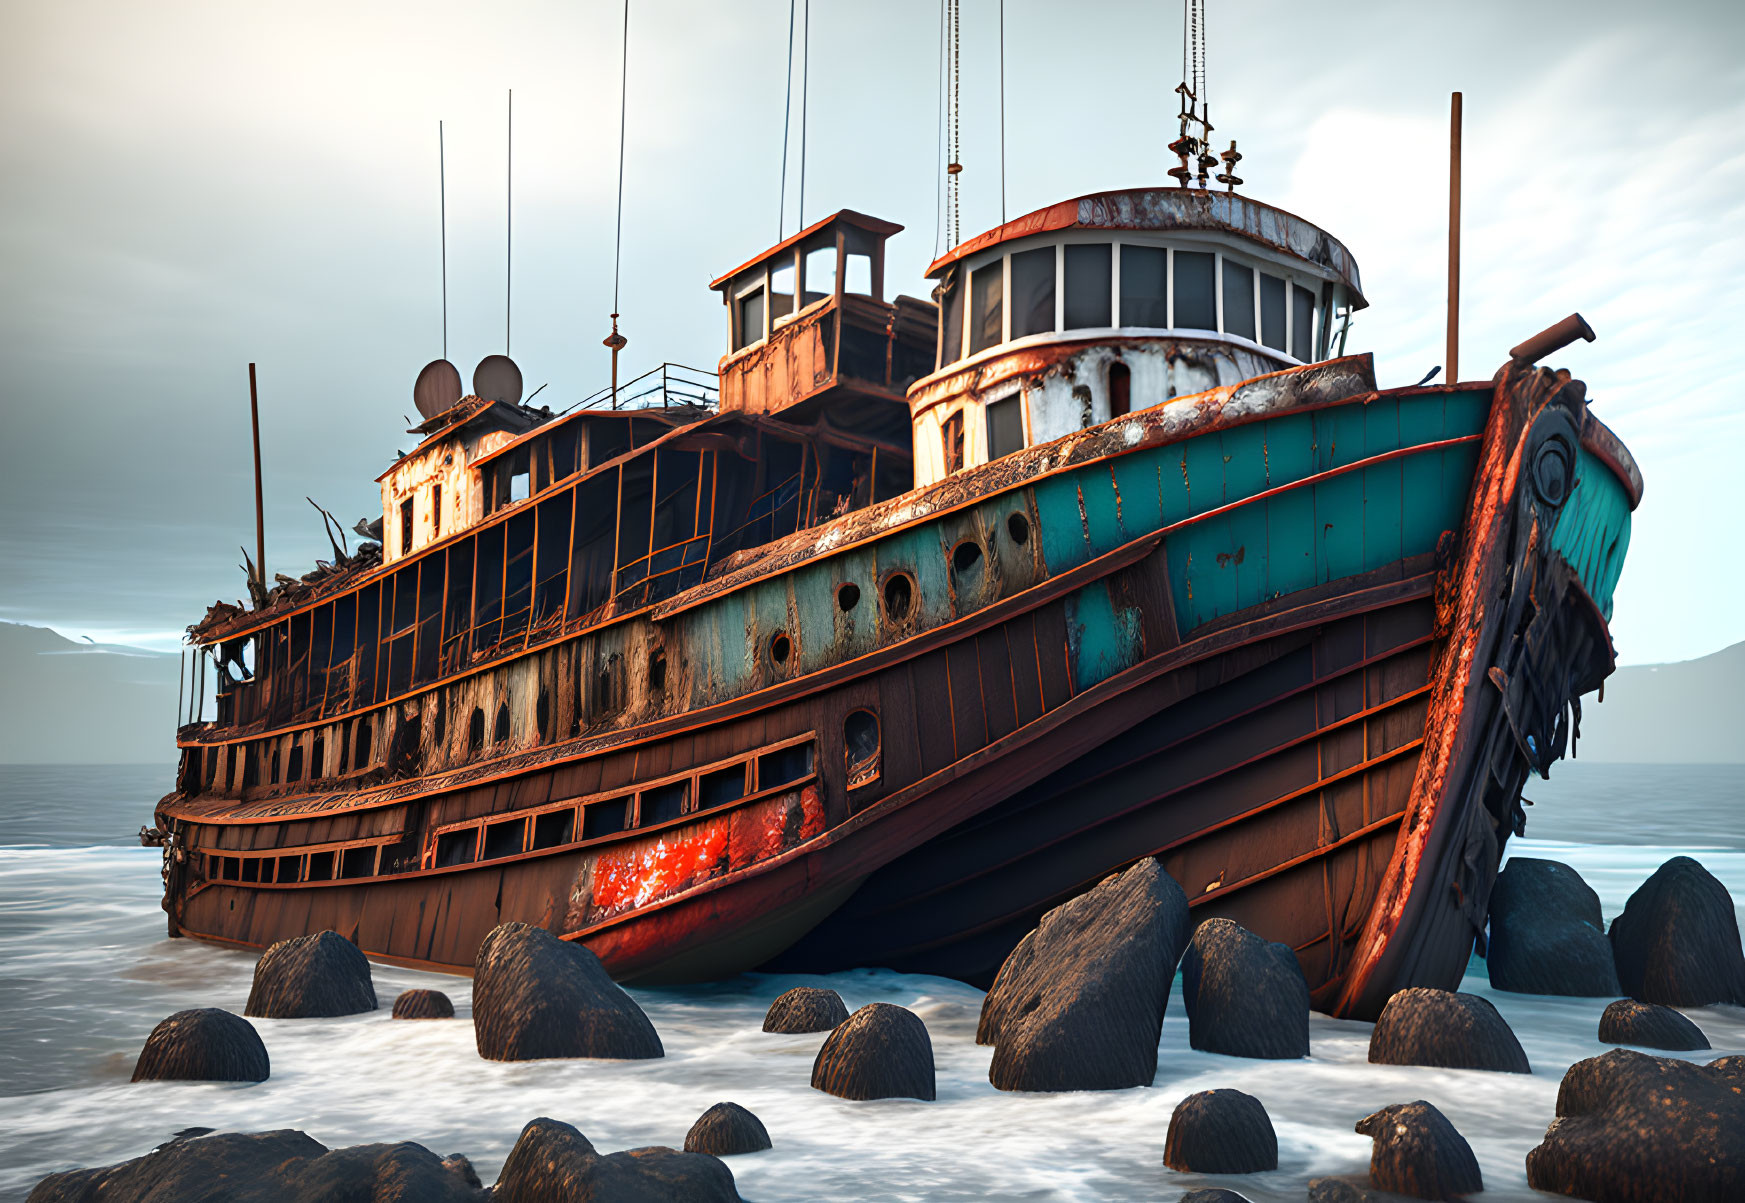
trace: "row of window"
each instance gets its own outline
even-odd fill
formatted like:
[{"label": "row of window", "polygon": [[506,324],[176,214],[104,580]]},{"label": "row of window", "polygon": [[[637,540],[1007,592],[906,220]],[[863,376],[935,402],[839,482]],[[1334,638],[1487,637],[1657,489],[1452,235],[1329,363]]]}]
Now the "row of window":
[{"label": "row of window", "polygon": [[957,272],[948,277],[944,293],[940,367],[1020,337],[1063,331],[1122,327],[1206,331],[1244,338],[1308,362],[1317,356],[1317,293],[1294,281],[1221,252],[1115,242],[1076,242],[1042,246],[1005,255],[970,271],[966,288]]},{"label": "row of window", "polygon": [[[438,828],[415,865],[408,857],[388,861],[388,851],[399,837],[375,843],[267,856],[205,855],[207,880],[281,884],[364,878],[411,869],[451,867],[563,846],[666,822],[808,779],[814,773],[816,741],[807,738],[719,767],[578,805],[475,820]],[[877,722],[864,711],[856,711],[848,726],[849,768],[865,770],[868,742],[865,732],[870,717],[872,756],[877,750]]]}]

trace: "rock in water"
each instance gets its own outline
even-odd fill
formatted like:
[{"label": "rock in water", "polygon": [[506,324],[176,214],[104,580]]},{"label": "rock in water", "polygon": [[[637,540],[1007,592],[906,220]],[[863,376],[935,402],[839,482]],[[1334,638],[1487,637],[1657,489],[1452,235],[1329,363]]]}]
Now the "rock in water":
[{"label": "rock in water", "polygon": [[1619,1048],[1570,1066],[1559,1089],[1554,1119],[1541,1144],[1526,1155],[1527,1180],[1534,1189],[1590,1200],[1628,1200],[1632,1203],[1720,1203],[1745,1197],[1745,1074]]},{"label": "rock in water", "polygon": [[451,1000],[442,992],[425,989],[411,989],[401,993],[394,1001],[391,1018],[413,1020],[454,1018],[454,1010]]},{"label": "rock in water", "polygon": [[1249,1203],[1245,1196],[1225,1188],[1204,1188],[1183,1193],[1178,1203]]},{"label": "rock in water", "polygon": [[300,1131],[285,1130],[254,1134],[226,1133],[174,1140],[139,1158],[112,1166],[50,1175],[29,1194],[29,1203],[122,1203],[133,1200],[223,1200],[227,1203],[398,1203],[483,1203],[487,1193],[429,1150],[412,1143],[366,1145],[330,1151]]},{"label": "rock in water", "polygon": [[831,1030],[847,1019],[849,1014],[839,994],[831,989],[801,986],[786,991],[771,1004],[764,1019],[762,1030],[771,1033],[810,1033]]},{"label": "rock in water", "polygon": [[131,1081],[163,1080],[259,1082],[270,1076],[270,1063],[267,1051],[255,1028],[244,1019],[222,1009],[208,1008],[179,1011],[159,1023],[151,1032],[137,1062]]},{"label": "rock in water", "polygon": [[661,1041],[644,1012],[609,976],[593,951],[577,943],[561,940],[541,928],[513,921],[494,928],[481,943],[475,962],[472,1011],[477,1049],[483,1058],[502,1061],[579,1057],[637,1059],[663,1057]]},{"label": "rock in water", "polygon": [[1668,860],[1630,897],[1622,914],[1614,919],[1609,933],[1622,992],[1641,1001],[1677,1007],[1704,1006],[1719,1002],[1745,1004],[1745,958],[1733,904],[1726,888],[1694,859],[1680,856]]},{"label": "rock in water", "polygon": [[538,1118],[527,1124],[507,1160],[489,1199],[495,1203],[740,1203],[731,1170],[716,1157],[652,1146],[602,1156],[575,1127],[547,1118]]},{"label": "rock in water", "polygon": [[1699,1027],[1687,1017],[1670,1007],[1624,999],[1611,1003],[1601,1015],[1597,1038],[1604,1043],[1633,1045],[1675,1051],[1691,1051],[1711,1048],[1710,1044]]},{"label": "rock in water", "polygon": [[1264,1106],[1252,1096],[1233,1089],[1217,1089],[1188,1096],[1174,1109],[1167,1132],[1163,1161],[1166,1166],[1179,1171],[1205,1173],[1247,1173],[1277,1169],[1277,1138]]},{"label": "rock in water", "polygon": [[377,1004],[368,960],[356,945],[330,930],[311,935],[284,940],[271,945],[257,963],[245,1016],[282,1019],[339,1016],[376,1010]]},{"label": "rock in water", "polygon": [[743,1154],[771,1148],[772,1143],[764,1126],[753,1113],[736,1103],[722,1102],[712,1106],[702,1114],[687,1133],[684,1144],[684,1151],[721,1156]]},{"label": "rock in water", "polygon": [[1369,1183],[1377,1190],[1427,1199],[1448,1200],[1483,1190],[1480,1168],[1469,1144],[1437,1108],[1422,1100],[1387,1107],[1358,1121],[1355,1131],[1373,1138]]},{"label": "rock in water", "polygon": [[996,1046],[989,1077],[1002,1090],[1049,1091],[1122,1088],[1149,1085],[1155,1076],[1157,1047],[1171,982],[1189,933],[1186,896],[1155,858],[1147,858],[1049,912],[1006,958],[983,1004],[976,1042]]},{"label": "rock in water", "polygon": [[1374,1027],[1369,1044],[1368,1059],[1371,1063],[1530,1073],[1530,1068],[1523,1048],[1492,1003],[1482,997],[1417,986],[1397,992],[1386,1003]]},{"label": "rock in water", "polygon": [[1492,987],[1518,993],[1588,997],[1615,996],[1620,993],[1611,942],[1607,939],[1598,896],[1571,866],[1555,861],[1512,856],[1497,879],[1490,900],[1490,935],[1486,961]]},{"label": "rock in water", "polygon": [[1375,1189],[1370,1186],[1365,1175],[1348,1175],[1326,1177],[1309,1180],[1307,1196],[1308,1203],[1414,1203],[1413,1197]]},{"label": "rock in water", "polygon": [[1182,959],[1183,1000],[1190,1022],[1190,1044],[1194,1049],[1242,1057],[1280,1059],[1308,1056],[1310,991],[1297,957],[1287,945],[1267,941],[1225,918],[1212,918],[1199,925]]},{"label": "rock in water", "polygon": [[813,1088],[847,1099],[911,1098],[932,1101],[936,1098],[935,1070],[930,1037],[922,1020],[912,1012],[892,1004],[874,1003],[861,1007],[831,1033],[817,1053],[810,1081]]}]

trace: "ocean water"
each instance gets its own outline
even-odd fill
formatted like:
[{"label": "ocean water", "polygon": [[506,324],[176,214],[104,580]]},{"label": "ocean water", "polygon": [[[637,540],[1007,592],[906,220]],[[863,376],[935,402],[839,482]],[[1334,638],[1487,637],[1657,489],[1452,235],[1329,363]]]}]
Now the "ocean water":
[{"label": "ocean water", "polygon": [[[136,1157],[188,1125],[247,1131],[299,1127],[329,1146],[402,1139],[469,1156],[489,1183],[527,1120],[543,1114],[574,1123],[602,1150],[681,1142],[693,1119],[715,1101],[736,1100],[763,1119],[775,1148],[727,1160],[746,1200],[878,1199],[1170,1200],[1199,1185],[1230,1185],[1255,1201],[1301,1199],[1309,1177],[1366,1170],[1370,1143],[1352,1125],[1385,1104],[1423,1098],[1441,1108],[1475,1148],[1490,1200],[1541,1198],[1525,1186],[1524,1158],[1550,1123],[1561,1073],[1574,1061],[1605,1051],[1594,1037],[1606,999],[1549,999],[1492,991],[1476,957],[1462,988],[1491,998],[1522,1040],[1534,1073],[1515,1075],[1368,1065],[1368,1024],[1313,1016],[1308,1060],[1253,1062],[1190,1051],[1178,982],[1162,1031],[1158,1074],[1150,1088],[1054,1095],[1001,1094],[986,1081],[991,1051],[973,1043],[982,993],[952,980],[871,970],[816,977],[750,975],[710,986],[633,991],[661,1034],[668,1055],[648,1062],[556,1061],[504,1065],[479,1059],[472,1043],[468,980],[376,965],[377,1013],[329,1020],[255,1021],[272,1056],[272,1078],[258,1085],[128,1083],[136,1055],[155,1022],[178,1009],[211,1005],[242,1012],[254,956],[164,937],[157,852],[129,843],[170,781],[168,768],[0,767],[0,1199],[19,1199],[46,1173]],[[1511,841],[1510,852],[1570,862],[1598,891],[1608,921],[1645,877],[1672,854],[1695,855],[1728,886],[1745,922],[1745,766],[1614,766],[1573,762],[1529,790],[1528,839]],[[908,1006],[927,1022],[938,1067],[938,1101],[845,1102],[809,1089],[810,1064],[824,1035],[768,1036],[759,1030],[764,1009],[782,990],[805,982],[835,987],[851,1008],[876,1000]],[[1218,1086],[1245,1090],[1266,1104],[1280,1139],[1277,1172],[1219,1178],[1172,1173],[1160,1164],[1167,1121],[1181,1097]],[[386,1007],[401,989],[441,988],[457,1003],[455,1021],[391,1022]],[[1745,1052],[1745,1007],[1689,1011],[1715,1048],[1697,1059]]]}]

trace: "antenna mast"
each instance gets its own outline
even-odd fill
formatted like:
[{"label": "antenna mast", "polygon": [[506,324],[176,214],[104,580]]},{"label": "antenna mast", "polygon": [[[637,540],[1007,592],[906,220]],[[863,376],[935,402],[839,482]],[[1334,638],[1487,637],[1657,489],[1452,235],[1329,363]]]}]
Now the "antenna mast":
[{"label": "antenna mast", "polygon": [[[1208,86],[1206,76],[1206,27],[1205,0],[1184,0],[1183,78],[1176,91],[1180,96],[1180,134],[1167,148],[1178,157],[1178,165],[1167,172],[1183,189],[1193,184],[1206,190],[1209,177],[1225,185],[1230,192],[1244,181],[1234,173],[1236,165],[1243,158],[1234,139],[1227,150],[1215,156],[1210,149],[1210,135],[1214,128],[1209,119]],[[1224,170],[1212,178],[1211,172],[1222,160]]]},{"label": "antenna mast", "polygon": [[505,308],[505,356],[510,354],[510,323],[512,299],[512,167],[513,145],[513,91],[509,88],[507,112],[506,195],[506,285]]},{"label": "antenna mast", "polygon": [[963,169],[960,158],[959,119],[960,115],[959,92],[960,9],[959,0],[947,0],[947,26],[949,89],[947,125],[947,139],[946,246],[948,250],[958,243],[960,235],[959,178]]},{"label": "antenna mast", "polygon": [[252,589],[257,610],[265,605],[267,593],[264,550],[264,513],[261,460],[261,447],[258,411],[258,393],[256,381],[256,366],[252,361],[249,365],[249,377],[255,482],[255,497],[257,540],[257,553],[255,571],[257,590]]}]

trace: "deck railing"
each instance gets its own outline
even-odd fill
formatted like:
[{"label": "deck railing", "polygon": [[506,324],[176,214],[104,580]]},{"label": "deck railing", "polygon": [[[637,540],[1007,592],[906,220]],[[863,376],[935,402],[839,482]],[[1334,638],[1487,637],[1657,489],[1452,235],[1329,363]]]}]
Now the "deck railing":
[{"label": "deck railing", "polygon": [[569,409],[636,409],[688,407],[715,409],[719,399],[719,380],[715,372],[666,361],[614,389],[608,386],[584,398]]}]

